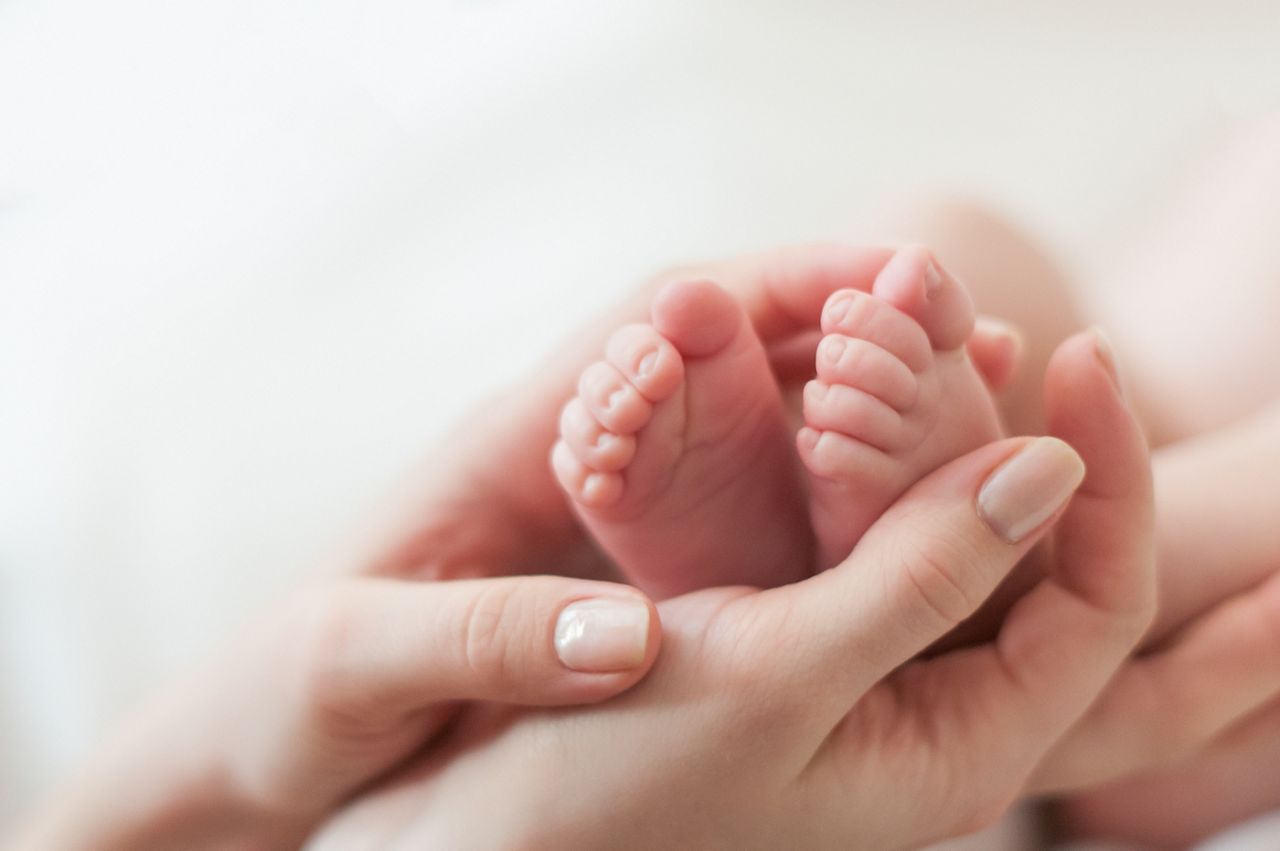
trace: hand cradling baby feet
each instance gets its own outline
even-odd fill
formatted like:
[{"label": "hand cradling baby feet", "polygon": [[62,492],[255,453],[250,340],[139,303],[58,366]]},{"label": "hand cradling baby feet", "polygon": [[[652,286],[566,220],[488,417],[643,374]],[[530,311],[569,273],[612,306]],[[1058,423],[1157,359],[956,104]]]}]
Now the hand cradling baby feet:
[{"label": "hand cradling baby feet", "polygon": [[921,247],[899,250],[877,276],[870,294],[846,288],[831,295],[822,311],[815,377],[803,392],[803,426],[794,439],[788,433],[782,399],[763,346],[741,306],[727,292],[704,280],[670,284],[654,298],[650,324],[624,326],[607,343],[605,359],[587,367],[560,421],[561,438],[551,453],[553,470],[594,539],[632,581],[657,598],[725,584],[780,585],[840,563],[879,515],[913,484],[942,465],[1002,435],[992,396],[965,349],[975,325],[969,294]]}]

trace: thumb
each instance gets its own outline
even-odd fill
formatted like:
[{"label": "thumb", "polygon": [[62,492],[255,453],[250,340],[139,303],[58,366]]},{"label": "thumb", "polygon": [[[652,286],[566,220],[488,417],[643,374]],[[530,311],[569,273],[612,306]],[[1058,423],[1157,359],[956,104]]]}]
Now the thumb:
[{"label": "thumb", "polygon": [[803,582],[759,594],[756,605],[778,608],[790,622],[805,624],[803,671],[822,685],[841,715],[874,683],[926,648],[972,614],[1059,515],[1085,474],[1079,456],[1061,440],[1046,437],[1004,440],[985,446],[939,469],[912,488],[873,525],[842,564]]},{"label": "thumb", "polygon": [[309,700],[334,711],[387,717],[452,700],[485,700],[524,705],[575,704],[602,700],[633,686],[652,666],[660,643],[660,622],[652,602],[636,589],[622,585],[549,576],[519,577],[415,583],[383,579],[352,579],[329,587],[305,601],[300,643]]}]

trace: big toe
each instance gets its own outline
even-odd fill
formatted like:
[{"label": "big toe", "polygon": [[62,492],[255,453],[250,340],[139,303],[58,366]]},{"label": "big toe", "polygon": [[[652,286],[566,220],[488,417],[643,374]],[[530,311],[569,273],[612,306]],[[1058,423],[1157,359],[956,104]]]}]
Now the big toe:
[{"label": "big toe", "polygon": [[969,339],[974,330],[975,310],[971,297],[964,286],[942,267],[927,249],[919,246],[909,246],[899,250],[888,262],[876,278],[872,292],[916,320],[926,332],[934,349],[944,351],[956,349]]},{"label": "big toe", "polygon": [[728,292],[712,282],[703,281],[680,281],[667,285],[657,294],[651,309],[653,326],[686,357],[697,358],[712,356],[726,347],[734,338],[745,319],[741,306]]}]

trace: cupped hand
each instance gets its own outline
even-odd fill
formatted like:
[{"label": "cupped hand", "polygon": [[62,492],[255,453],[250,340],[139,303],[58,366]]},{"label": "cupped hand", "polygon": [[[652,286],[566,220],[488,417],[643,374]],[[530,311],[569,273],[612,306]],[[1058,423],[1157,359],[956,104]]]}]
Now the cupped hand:
[{"label": "cupped hand", "polygon": [[[822,307],[829,295],[845,287],[869,292],[877,275],[893,255],[895,249],[832,244],[788,246],[728,260],[686,265],[655,276],[612,312],[589,323],[569,344],[520,383],[503,391],[503,417],[475,417],[443,444],[445,449],[429,458],[409,488],[378,514],[381,528],[369,535],[368,556],[354,559],[366,574],[407,578],[434,579],[517,573],[547,573],[612,578],[612,568],[584,534],[550,470],[548,456],[556,439],[560,409],[573,395],[581,371],[599,355],[609,334],[626,323],[646,320],[654,294],[673,280],[709,279],[726,288],[740,300],[766,347],[783,393],[798,404],[799,391],[812,375]],[[1016,337],[1006,325],[982,322],[969,347],[993,386],[1009,382],[1015,361]]]},{"label": "cupped hand", "polygon": [[1070,833],[1165,847],[1188,847],[1246,819],[1280,807],[1280,789],[1275,770],[1280,745],[1280,579],[1273,578],[1256,588],[1216,606],[1157,649],[1127,662],[1093,708],[1053,750],[1032,778],[1032,791],[1064,794],[1057,807],[1059,821]]},{"label": "cupped hand", "polygon": [[[776,589],[712,589],[661,604],[666,635],[663,654],[647,678],[623,696],[599,707],[476,714],[461,720],[439,750],[354,802],[312,840],[312,848],[447,847],[905,847],[965,831],[996,818],[1018,794],[1043,755],[1086,710],[1148,626],[1154,605],[1151,485],[1146,448],[1091,335],[1067,342],[1051,382],[1080,407],[1054,424],[1055,438],[1004,440],[959,459],[917,485],[883,516],[839,567],[799,583]],[[921,660],[917,655],[973,611],[1059,515],[1055,569],[1014,607],[993,642]]]},{"label": "cupped hand", "polygon": [[[429,464],[387,538],[349,579],[319,584],[266,616],[216,659],[160,694],[130,719],[62,793],[28,823],[23,847],[162,847],[219,841],[288,844],[303,836],[325,809],[414,753],[467,707],[480,717],[491,703],[542,705],[592,702],[614,695],[641,679],[656,655],[661,631],[652,605],[634,589],[566,576],[609,578],[609,570],[579,530],[546,465],[558,410],[604,333],[644,313],[651,294],[674,276],[714,276],[733,289],[776,352],[774,360],[781,382],[801,383],[804,362],[812,363],[816,318],[828,294],[842,287],[868,289],[891,250],[829,245],[788,248],[733,260],[687,267],[657,277],[504,400],[509,416],[459,434]],[[1012,337],[999,328],[976,337],[994,364],[1012,364]],[[537,571],[561,576],[480,579]],[[628,603],[626,616],[603,602]],[[471,578],[470,582],[403,582]]]},{"label": "cupped hand", "polygon": [[[656,613],[643,594],[622,586],[556,576],[417,583],[405,579],[452,579],[532,572],[607,577],[608,572],[577,529],[545,463],[554,435],[555,414],[595,345],[581,340],[511,398],[508,418],[460,435],[432,463],[405,525],[360,571],[366,576],[320,584],[273,610],[212,663],[196,670],[145,706],[105,745],[71,784],[29,823],[25,843],[33,847],[150,847],[218,839],[286,843],[304,834],[327,808],[421,748],[464,707],[489,702],[538,705],[593,702],[614,695],[642,678],[657,652],[660,634]],[[674,274],[715,274],[735,289],[769,339],[795,351],[830,292],[845,286],[867,288],[890,255],[889,250],[813,245],[672,272],[653,281],[588,337],[598,336],[643,310],[651,293]]]}]

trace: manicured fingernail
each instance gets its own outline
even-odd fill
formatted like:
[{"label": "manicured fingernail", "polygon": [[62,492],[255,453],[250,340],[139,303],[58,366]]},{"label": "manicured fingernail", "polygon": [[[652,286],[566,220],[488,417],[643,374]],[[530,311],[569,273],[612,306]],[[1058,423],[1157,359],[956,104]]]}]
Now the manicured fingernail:
[{"label": "manicured fingernail", "polygon": [[598,598],[573,602],[561,612],[556,624],[554,640],[557,654],[564,666],[577,671],[598,673],[630,670],[642,664],[646,656],[649,631],[649,608],[642,600],[622,598]]},{"label": "manicured fingernail", "polygon": [[987,524],[998,536],[1011,543],[1017,543],[1055,514],[1068,500],[1084,478],[1085,466],[1077,453],[1067,444],[1056,438],[1042,437],[1033,441],[989,476],[979,491],[977,500],[979,513]]},{"label": "manicured fingernail", "polygon": [[1095,355],[1109,375],[1118,390],[1122,390],[1114,349],[1109,339],[1099,326],[1094,326],[1089,329],[1093,339]]}]

